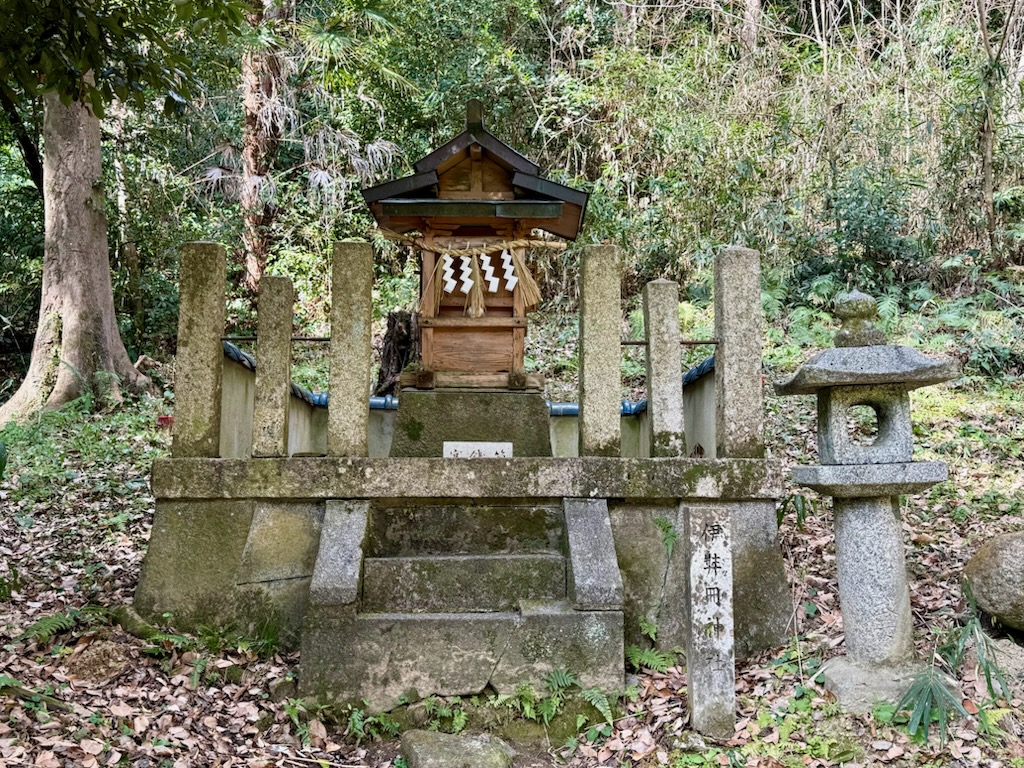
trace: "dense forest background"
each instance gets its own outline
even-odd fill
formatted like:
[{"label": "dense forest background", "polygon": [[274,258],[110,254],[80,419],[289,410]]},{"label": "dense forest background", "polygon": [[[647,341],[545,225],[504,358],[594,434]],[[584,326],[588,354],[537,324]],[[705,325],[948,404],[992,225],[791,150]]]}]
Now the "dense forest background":
[{"label": "dense forest background", "polygon": [[[358,192],[361,187],[409,172],[410,163],[460,130],[469,97],[485,101],[488,129],[539,163],[548,176],[592,193],[582,242],[619,242],[627,252],[626,297],[659,275],[681,281],[687,300],[699,310],[709,300],[711,255],[723,244],[745,244],[763,253],[765,311],[782,331],[812,328],[835,293],[853,285],[878,295],[883,319],[916,312],[958,349],[969,373],[1023,372],[1024,265],[1024,10],[1016,0],[845,0],[608,2],[603,0],[287,0],[242,6],[244,22],[221,40],[189,17],[190,0],[180,0],[154,22],[195,74],[190,98],[158,92],[107,103],[101,122],[111,270],[122,335],[131,356],[171,354],[177,319],[177,245],[192,238],[221,241],[233,255],[231,320],[237,330],[251,322],[253,290],[264,270],[289,274],[297,282],[297,323],[311,329],[326,321],[329,242],[342,237],[370,238],[379,248],[378,302],[381,313],[413,301],[409,250],[378,236]],[[0,132],[0,403],[24,374],[38,317],[43,255],[43,200],[26,157],[41,147],[43,104],[30,99],[10,101],[6,84]],[[543,288],[555,307],[574,304],[575,251],[536,261]]]}]

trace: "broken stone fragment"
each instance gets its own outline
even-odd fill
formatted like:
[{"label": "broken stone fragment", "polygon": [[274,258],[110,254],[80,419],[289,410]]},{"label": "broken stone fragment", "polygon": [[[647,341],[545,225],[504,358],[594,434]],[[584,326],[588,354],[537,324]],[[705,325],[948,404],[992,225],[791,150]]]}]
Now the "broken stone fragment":
[{"label": "broken stone fragment", "polygon": [[421,730],[412,730],[403,734],[401,741],[401,754],[405,758],[408,768],[508,768],[517,753],[501,739],[488,735],[461,736]]}]

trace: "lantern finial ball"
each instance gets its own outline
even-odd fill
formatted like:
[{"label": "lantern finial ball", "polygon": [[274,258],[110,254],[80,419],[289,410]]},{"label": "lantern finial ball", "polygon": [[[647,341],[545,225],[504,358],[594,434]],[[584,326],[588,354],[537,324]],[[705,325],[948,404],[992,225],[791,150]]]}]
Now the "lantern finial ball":
[{"label": "lantern finial ball", "polygon": [[846,347],[884,345],[886,341],[885,334],[873,324],[877,317],[877,301],[872,297],[855,289],[835,299],[835,315],[844,322],[835,336],[834,343],[836,347]]}]

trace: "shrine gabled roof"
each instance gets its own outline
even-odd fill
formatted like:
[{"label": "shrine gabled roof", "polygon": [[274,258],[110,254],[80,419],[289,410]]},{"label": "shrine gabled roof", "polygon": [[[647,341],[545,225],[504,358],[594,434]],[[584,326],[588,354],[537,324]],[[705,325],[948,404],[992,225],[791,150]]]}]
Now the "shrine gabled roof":
[{"label": "shrine gabled roof", "polygon": [[[589,195],[584,192],[541,177],[539,166],[483,129],[481,103],[473,99],[467,106],[467,127],[462,133],[414,163],[414,174],[361,190],[363,196],[380,227],[400,234],[418,229],[418,224],[430,219],[519,220],[531,228],[538,228],[568,239],[575,239],[581,226]],[[441,177],[471,157],[487,159],[507,175],[505,196],[481,194],[479,199],[468,199],[468,194],[450,197],[441,191],[446,187]]]}]

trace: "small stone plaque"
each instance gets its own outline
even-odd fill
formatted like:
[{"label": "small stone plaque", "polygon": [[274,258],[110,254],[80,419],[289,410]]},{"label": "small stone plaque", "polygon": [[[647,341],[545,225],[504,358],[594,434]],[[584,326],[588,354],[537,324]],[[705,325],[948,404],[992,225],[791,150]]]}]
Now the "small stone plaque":
[{"label": "small stone plaque", "polygon": [[443,446],[443,458],[513,458],[513,444],[508,442],[458,441],[444,441]]}]

